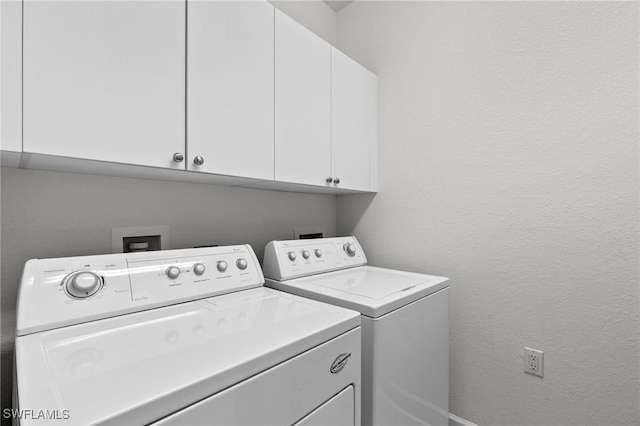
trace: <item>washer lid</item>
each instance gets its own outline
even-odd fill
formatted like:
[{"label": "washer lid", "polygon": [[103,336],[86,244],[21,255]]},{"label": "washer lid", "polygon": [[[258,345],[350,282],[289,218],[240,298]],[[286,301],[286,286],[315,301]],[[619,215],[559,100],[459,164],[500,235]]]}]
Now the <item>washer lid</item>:
[{"label": "washer lid", "polygon": [[448,286],[448,278],[367,266],[363,266],[346,270],[333,272],[281,282],[267,279],[265,285],[292,293],[356,310],[367,316],[376,318],[437,291]]},{"label": "washer lid", "polygon": [[[355,312],[265,288],[257,288],[206,299],[19,337],[15,341],[19,405],[21,409],[57,410],[61,418],[65,409],[70,419],[60,421],[61,425],[106,423],[147,424],[239,382],[359,326],[361,317]],[[21,424],[39,423],[37,419],[24,418]]]}]

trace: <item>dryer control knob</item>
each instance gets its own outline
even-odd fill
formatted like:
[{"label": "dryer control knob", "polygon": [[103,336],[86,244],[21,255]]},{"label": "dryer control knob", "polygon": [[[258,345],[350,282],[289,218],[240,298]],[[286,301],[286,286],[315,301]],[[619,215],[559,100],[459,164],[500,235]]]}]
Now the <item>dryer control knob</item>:
[{"label": "dryer control knob", "polygon": [[176,266],[171,266],[166,269],[165,273],[169,278],[174,279],[178,278],[181,272],[180,268]]},{"label": "dryer control knob", "polygon": [[309,259],[310,256],[310,252],[307,250],[303,250],[302,253],[303,258],[305,259]]},{"label": "dryer control knob", "polygon": [[322,257],[322,250],[318,249],[314,249],[316,250],[314,252],[316,257],[318,258]]},{"label": "dryer control knob", "polygon": [[346,243],[343,247],[344,251],[350,256],[352,257],[353,256],[356,254],[356,246],[350,243]]},{"label": "dryer control knob", "polygon": [[243,258],[241,258],[236,261],[236,265],[240,270],[244,270],[247,268],[248,264],[247,260]]},{"label": "dryer control knob", "polygon": [[206,269],[205,265],[202,263],[197,263],[193,265],[193,270],[196,275],[203,275]]},{"label": "dryer control knob", "polygon": [[228,265],[226,261],[220,261],[217,263],[217,267],[218,271],[223,272],[227,271]]},{"label": "dryer control knob", "polygon": [[99,291],[103,283],[102,278],[93,272],[87,271],[80,271],[73,273],[66,278],[65,286],[65,290],[69,296],[76,298],[86,298],[91,296]]},{"label": "dryer control knob", "polygon": [[288,253],[288,257],[291,261],[295,261],[297,257],[296,253],[294,252],[290,252]]}]

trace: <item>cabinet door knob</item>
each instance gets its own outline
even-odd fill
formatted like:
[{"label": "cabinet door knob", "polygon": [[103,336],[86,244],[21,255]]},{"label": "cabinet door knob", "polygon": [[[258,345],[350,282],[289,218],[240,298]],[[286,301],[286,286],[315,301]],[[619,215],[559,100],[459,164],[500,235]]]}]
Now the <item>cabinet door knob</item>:
[{"label": "cabinet door knob", "polygon": [[201,156],[196,156],[194,159],[194,164],[199,165],[203,165],[204,163],[204,158]]},{"label": "cabinet door knob", "polygon": [[339,178],[335,178],[333,181],[333,183],[337,185],[338,184],[340,183],[340,179]]},{"label": "cabinet door knob", "polygon": [[332,177],[327,177],[326,180],[327,183],[332,183],[333,181]]},{"label": "cabinet door knob", "polygon": [[173,154],[173,161],[177,162],[175,163],[181,163],[184,159],[184,155],[181,153],[177,152]]}]

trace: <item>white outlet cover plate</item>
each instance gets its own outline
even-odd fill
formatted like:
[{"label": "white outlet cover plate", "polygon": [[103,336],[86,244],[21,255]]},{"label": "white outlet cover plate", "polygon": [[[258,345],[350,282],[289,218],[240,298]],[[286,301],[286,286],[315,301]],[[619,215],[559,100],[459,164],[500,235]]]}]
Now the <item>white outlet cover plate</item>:
[{"label": "white outlet cover plate", "polygon": [[[526,347],[524,349],[524,369],[525,373],[531,374],[536,376],[543,377],[544,373],[544,352],[542,351]],[[530,362],[532,356],[535,357],[537,362]]]}]

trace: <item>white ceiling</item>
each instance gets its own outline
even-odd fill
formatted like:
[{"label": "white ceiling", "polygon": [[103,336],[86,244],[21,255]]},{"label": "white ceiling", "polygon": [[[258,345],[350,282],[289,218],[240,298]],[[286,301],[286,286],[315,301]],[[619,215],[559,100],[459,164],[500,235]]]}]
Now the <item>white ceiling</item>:
[{"label": "white ceiling", "polygon": [[325,3],[335,11],[338,12],[342,9],[354,1],[352,0],[324,0]]}]

